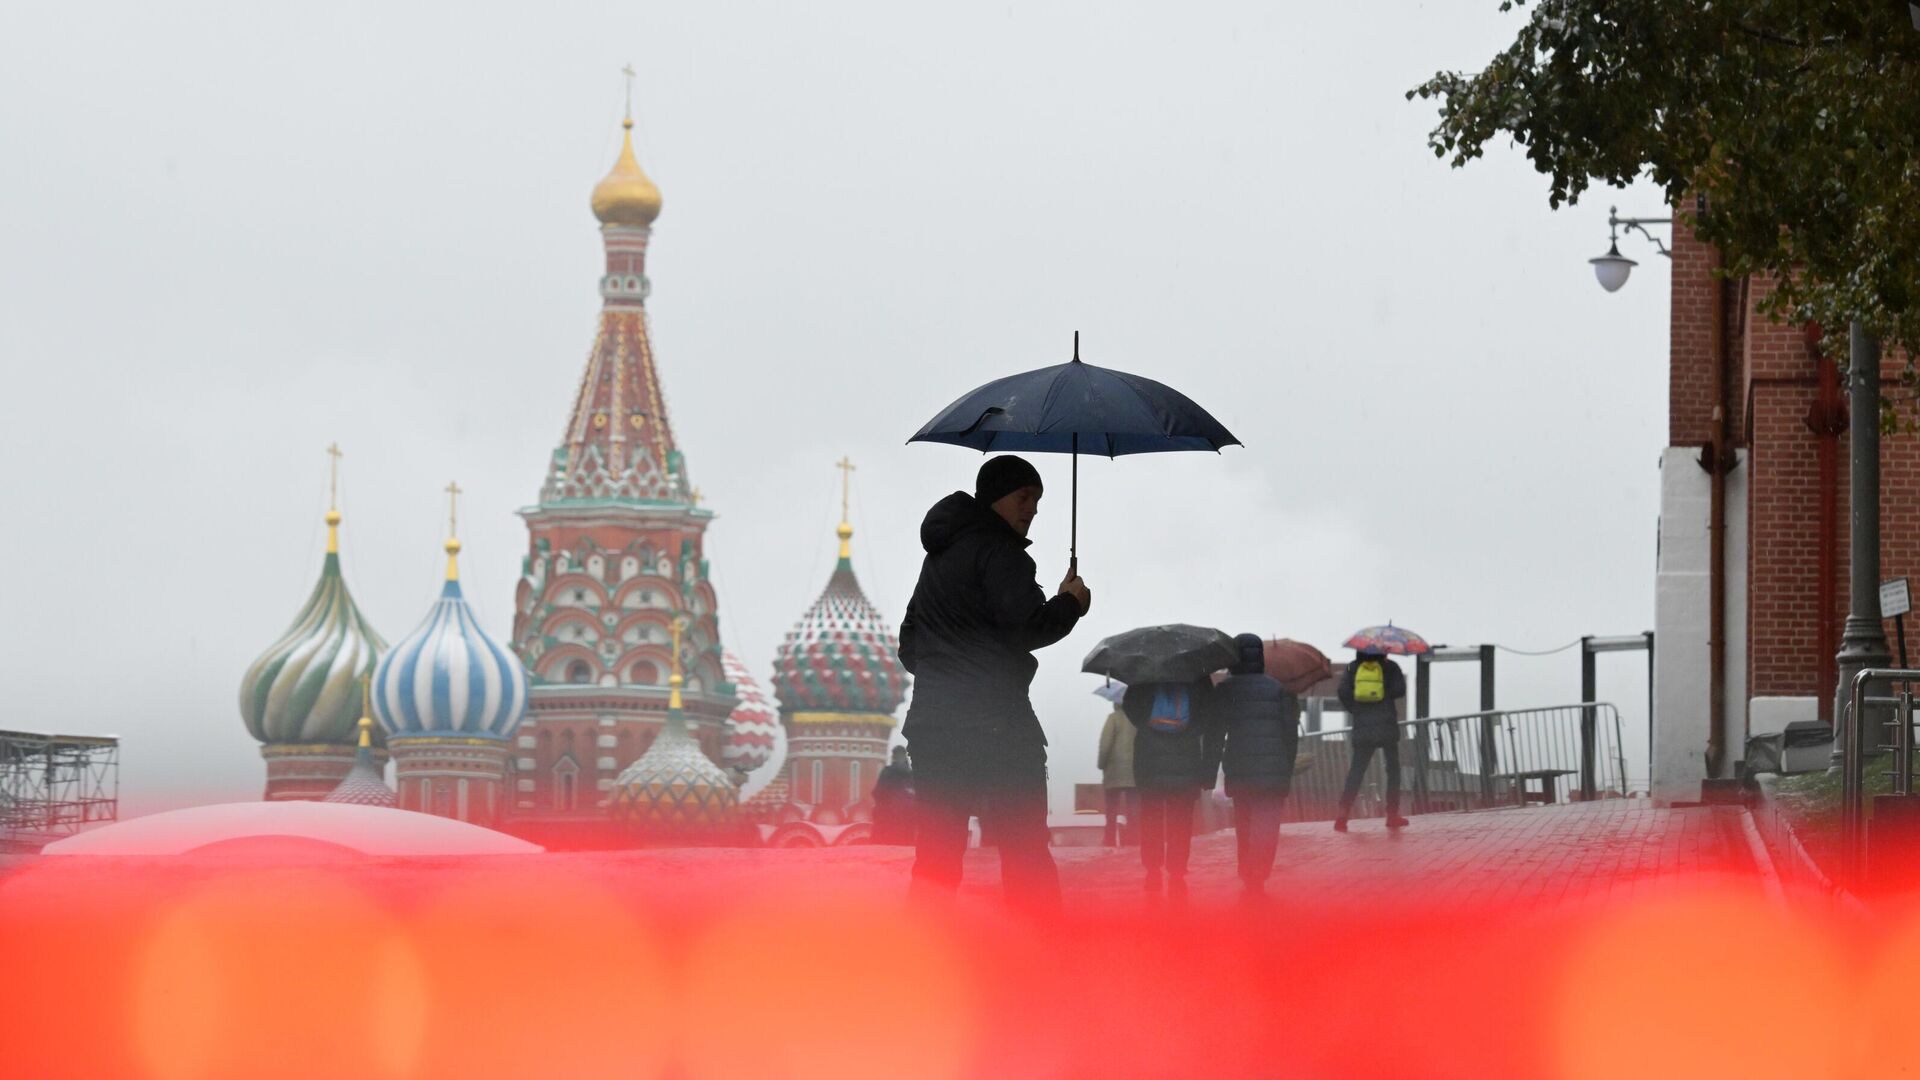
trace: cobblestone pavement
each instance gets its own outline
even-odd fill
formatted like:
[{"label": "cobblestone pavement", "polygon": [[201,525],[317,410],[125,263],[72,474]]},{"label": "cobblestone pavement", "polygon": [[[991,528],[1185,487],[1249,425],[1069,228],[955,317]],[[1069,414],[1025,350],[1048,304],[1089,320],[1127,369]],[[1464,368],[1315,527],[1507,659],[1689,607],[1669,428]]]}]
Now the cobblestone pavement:
[{"label": "cobblestone pavement", "polygon": [[[1388,832],[1379,820],[1355,820],[1347,834],[1335,833],[1328,823],[1290,823],[1283,827],[1270,893],[1287,902],[1339,906],[1361,897],[1472,905],[1515,903],[1548,905],[1629,898],[1639,890],[1701,875],[1753,875],[1755,868],[1738,807],[1657,808],[1639,799],[1417,817],[1407,829]],[[466,865],[574,873],[627,892],[667,899],[678,893],[820,886],[861,893],[905,892],[913,856],[908,847],[860,846],[820,850],[682,849],[568,853],[474,861]],[[1123,911],[1144,902],[1138,849],[1055,848],[1069,905]],[[1195,905],[1229,904],[1239,893],[1231,831],[1195,838],[1189,879]],[[398,893],[438,890],[440,872],[462,860],[417,859],[361,863],[349,872],[372,874]],[[162,877],[184,879],[216,875],[228,868],[222,861],[191,859],[117,861],[72,866],[68,879],[113,878],[130,867],[143,866]],[[963,895],[969,904],[994,902],[998,895],[998,855],[990,849],[969,853]]]},{"label": "cobblestone pavement", "polygon": [[[1533,905],[1628,899],[1639,891],[1698,876],[1752,875],[1756,868],[1738,806],[1659,809],[1644,800],[1611,800],[1603,802],[1414,817],[1412,826],[1389,832],[1378,819],[1353,821],[1347,834],[1336,833],[1327,822],[1284,825],[1269,892],[1288,901],[1342,903],[1359,896],[1404,898],[1472,904],[1523,903]],[[1135,849],[1089,857],[1076,849],[1063,849],[1062,871],[1068,894],[1106,897],[1139,896],[1142,873]],[[1195,839],[1190,878],[1195,900],[1230,898],[1237,890],[1234,837],[1230,832]],[[990,879],[996,872],[991,854],[978,854],[969,879]]]}]

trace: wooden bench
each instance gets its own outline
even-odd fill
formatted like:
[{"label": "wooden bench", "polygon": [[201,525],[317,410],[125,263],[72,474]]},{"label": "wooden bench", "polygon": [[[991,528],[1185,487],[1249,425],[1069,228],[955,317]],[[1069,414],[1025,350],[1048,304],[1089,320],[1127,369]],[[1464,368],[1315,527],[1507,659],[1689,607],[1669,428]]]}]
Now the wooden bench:
[{"label": "wooden bench", "polygon": [[[1517,801],[1522,805],[1533,802],[1552,804],[1557,802],[1557,782],[1558,777],[1574,775],[1575,769],[1541,769],[1528,771],[1494,774],[1495,779],[1516,781],[1516,792],[1519,797]],[[1540,789],[1535,791],[1532,786],[1537,781]]]}]

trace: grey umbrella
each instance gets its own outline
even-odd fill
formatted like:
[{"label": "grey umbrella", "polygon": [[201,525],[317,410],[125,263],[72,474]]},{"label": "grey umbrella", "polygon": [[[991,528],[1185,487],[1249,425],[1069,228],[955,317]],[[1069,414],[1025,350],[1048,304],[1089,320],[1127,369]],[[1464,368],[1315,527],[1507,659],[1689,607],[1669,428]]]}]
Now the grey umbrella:
[{"label": "grey umbrella", "polygon": [[1231,665],[1240,655],[1232,637],[1216,629],[1182,624],[1168,624],[1134,629],[1105,638],[1096,645],[1083,662],[1083,671],[1106,675],[1130,684],[1165,682],[1188,682]]}]

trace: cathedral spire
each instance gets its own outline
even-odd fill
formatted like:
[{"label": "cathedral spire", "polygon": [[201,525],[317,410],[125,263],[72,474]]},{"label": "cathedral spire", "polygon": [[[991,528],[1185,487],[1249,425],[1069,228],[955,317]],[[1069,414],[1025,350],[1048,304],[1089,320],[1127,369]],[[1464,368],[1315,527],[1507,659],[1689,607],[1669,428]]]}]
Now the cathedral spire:
[{"label": "cathedral spire", "polygon": [[660,209],[660,193],[639,166],[633,152],[630,98],[620,155],[612,171],[595,188],[591,205],[601,224],[606,266],[599,283],[603,304],[598,333],[582,377],[561,447],[556,449],[540,504],[677,504],[692,510],[692,487],[673,439],[651,344],[645,305],[651,288],[645,267],[651,226]]},{"label": "cathedral spire", "polygon": [[844,455],[842,460],[835,465],[842,471],[842,511],[841,520],[836,531],[840,541],[839,559],[841,567],[851,569],[851,547],[850,543],[854,530],[850,523],[849,500],[851,474],[857,467]]},{"label": "cathedral spire", "polygon": [[456,582],[459,578],[457,557],[461,549],[461,544],[457,537],[457,498],[463,491],[456,483],[451,481],[445,490],[449,496],[449,534],[444,546],[448,557],[446,580]]},{"label": "cathedral spire", "polygon": [[343,455],[336,442],[329,445],[327,452],[329,456],[329,507],[324,519],[328,527],[327,553],[336,556],[339,552],[339,527],[342,517],[337,507],[337,485],[339,461]]}]

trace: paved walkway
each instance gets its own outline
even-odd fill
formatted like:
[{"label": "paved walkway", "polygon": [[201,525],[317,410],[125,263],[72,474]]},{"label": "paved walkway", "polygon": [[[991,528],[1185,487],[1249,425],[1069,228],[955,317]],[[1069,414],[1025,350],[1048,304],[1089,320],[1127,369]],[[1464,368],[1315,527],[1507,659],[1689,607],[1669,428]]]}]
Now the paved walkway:
[{"label": "paved walkway", "polygon": [[[1276,897],[1310,903],[1319,898],[1337,904],[1358,896],[1431,900],[1462,904],[1499,903],[1553,904],[1629,898],[1637,891],[1703,875],[1750,875],[1756,870],[1739,806],[1658,809],[1645,800],[1611,800],[1602,802],[1415,817],[1408,829],[1387,831],[1378,819],[1353,822],[1347,834],[1336,833],[1327,822],[1285,825],[1270,889]],[[1061,852],[1068,895],[1138,896],[1141,874],[1136,850],[1091,857],[1070,848]],[[1238,889],[1231,832],[1196,839],[1190,879],[1196,901],[1230,898]],[[982,853],[969,877],[994,875],[993,855]]]},{"label": "paved walkway", "polygon": [[[1739,807],[1656,808],[1641,799],[1416,817],[1409,828],[1388,832],[1378,819],[1355,821],[1344,835],[1325,822],[1284,825],[1270,891],[1279,900],[1336,906],[1361,898],[1470,905],[1516,903],[1552,905],[1629,898],[1637,891],[1703,875],[1753,875],[1755,867]],[[376,878],[395,895],[438,892],[444,885],[443,871],[452,867],[572,874],[601,881],[623,894],[652,896],[658,900],[822,887],[871,894],[904,893],[913,856],[908,847],[858,846],[826,849],[662,849],[498,857],[480,860],[382,860],[338,867],[351,875]],[[1055,848],[1070,906],[1126,911],[1143,904],[1138,849]],[[1189,879],[1195,906],[1229,905],[1239,892],[1232,832],[1196,837]],[[64,882],[108,884],[136,866],[159,880],[183,881],[220,875],[232,867],[219,859],[77,861],[62,868]],[[970,903],[995,903],[999,892],[998,854],[989,849],[969,853],[963,895]]]}]

